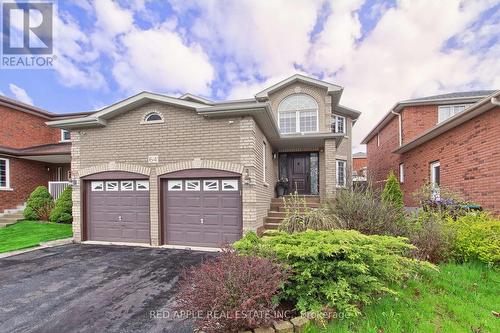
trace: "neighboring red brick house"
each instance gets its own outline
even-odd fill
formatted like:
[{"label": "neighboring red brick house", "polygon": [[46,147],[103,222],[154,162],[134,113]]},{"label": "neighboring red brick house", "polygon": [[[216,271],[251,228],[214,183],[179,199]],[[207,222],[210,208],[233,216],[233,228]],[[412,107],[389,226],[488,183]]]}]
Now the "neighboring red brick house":
[{"label": "neighboring red brick house", "polygon": [[500,91],[477,91],[471,92],[446,94],[398,102],[364,139],[362,143],[367,144],[368,176],[375,187],[382,187],[391,169],[399,178],[404,195],[404,201],[407,206],[417,206],[412,194],[425,184],[430,183],[443,186],[459,193],[467,200],[479,203],[488,210],[500,215]]},{"label": "neighboring red brick house", "polygon": [[[48,186],[51,181],[61,182],[69,180],[71,144],[68,132],[48,127],[45,122],[53,120],[70,118],[76,115],[58,115],[40,109],[5,97],[0,95],[0,214],[9,209],[14,209],[24,203],[33,189],[40,185]],[[53,183],[51,190],[55,196],[65,184]]]},{"label": "neighboring red brick house", "polygon": [[352,164],[353,168],[352,170],[353,180],[366,180],[367,174],[367,157],[366,153],[362,152],[357,152],[359,153],[354,153],[352,156],[353,161]]}]

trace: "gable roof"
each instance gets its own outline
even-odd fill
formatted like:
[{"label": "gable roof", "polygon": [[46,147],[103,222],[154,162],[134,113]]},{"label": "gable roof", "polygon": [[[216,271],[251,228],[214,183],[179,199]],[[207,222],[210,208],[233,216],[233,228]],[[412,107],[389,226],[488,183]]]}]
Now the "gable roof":
[{"label": "gable roof", "polygon": [[352,157],[355,158],[366,158],[367,156],[368,155],[364,152],[359,152],[352,154]]},{"label": "gable roof", "polygon": [[195,102],[209,105],[213,105],[214,103],[214,102],[208,99],[198,96],[188,93],[186,93],[179,97],[179,99]]},{"label": "gable roof", "polygon": [[472,119],[493,108],[500,106],[500,90],[499,90],[482,99],[473,105],[463,111],[458,113],[433,127],[423,133],[411,141],[399,147],[392,152],[400,154],[404,153],[419,146],[424,143]]},{"label": "gable roof", "polygon": [[424,97],[420,98],[405,100],[396,103],[364,138],[361,143],[366,144],[381,130],[404,108],[410,106],[435,105],[470,103],[475,103],[487,96],[495,92],[497,90],[481,90],[479,91],[457,92],[445,94]]},{"label": "gable roof", "polygon": [[87,115],[93,112],[83,112],[73,113],[59,114],[53,113],[37,107],[27,104],[11,98],[5,97],[7,96],[0,95],[0,105],[8,108],[30,114],[45,119],[49,120],[56,119],[65,119],[77,117],[83,115]]},{"label": "gable roof", "polygon": [[301,82],[321,87],[326,88],[329,94],[334,94],[336,93],[341,94],[343,87],[320,80],[299,74],[295,74],[286,79],[279,82],[263,90],[255,95],[256,100],[264,100],[268,99],[269,95],[270,94],[286,86],[296,82]]}]

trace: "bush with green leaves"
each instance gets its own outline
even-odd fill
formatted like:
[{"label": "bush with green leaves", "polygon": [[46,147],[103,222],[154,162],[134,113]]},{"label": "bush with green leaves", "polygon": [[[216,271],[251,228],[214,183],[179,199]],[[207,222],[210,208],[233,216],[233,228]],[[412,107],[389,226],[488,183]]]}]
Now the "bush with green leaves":
[{"label": "bush with green leaves", "polygon": [[459,261],[464,261],[479,260],[489,264],[500,265],[500,219],[495,218],[485,213],[474,214],[470,213],[455,220],[451,219],[448,220],[449,226],[453,231],[452,251],[455,259]]},{"label": "bush with green leaves", "polygon": [[453,238],[453,230],[449,228],[448,221],[449,216],[445,213],[437,211],[430,211],[421,210],[410,216],[408,216],[406,222],[408,226],[408,236],[412,244],[416,247],[412,253],[415,258],[432,262],[437,263],[445,261],[451,258],[451,249]]},{"label": "bush with green leaves", "polygon": [[54,205],[53,199],[48,190],[45,186],[38,186],[30,195],[27,201],[26,206],[23,213],[25,219],[34,220],[39,220],[46,221],[49,219],[50,213]]},{"label": "bush with green leaves", "polygon": [[392,171],[391,171],[385,184],[381,197],[383,202],[390,204],[397,208],[403,209],[404,207],[403,196],[398,179],[396,177]]},{"label": "bush with green leaves", "polygon": [[356,230],[364,234],[401,235],[406,235],[406,227],[401,218],[401,209],[383,201],[369,188],[365,190],[342,190],[337,192],[335,198],[327,201],[328,209],[329,214],[338,218],[338,223],[337,228],[342,229],[351,229]]},{"label": "bush with green leaves", "polygon": [[279,227],[279,231],[284,231],[290,233],[297,232],[301,232],[309,229],[314,230],[331,230],[338,227],[339,223],[338,219],[334,214],[329,214],[328,210],[323,207],[317,208],[312,208],[308,207],[305,199],[303,196],[299,196],[297,192],[290,194],[287,198],[283,197],[285,212],[285,216]]},{"label": "bush with green leaves", "polygon": [[62,193],[56,201],[55,205],[50,214],[49,218],[51,222],[58,223],[71,223],[73,218],[72,217],[72,187],[67,187]]},{"label": "bush with green leaves", "polygon": [[360,314],[360,307],[373,301],[380,293],[395,293],[390,287],[391,283],[399,282],[414,275],[435,268],[431,264],[410,258],[407,254],[415,248],[404,238],[374,235],[370,236],[352,230],[310,231],[290,234],[281,232],[259,238],[252,232],[233,245],[240,253],[275,258],[290,268],[291,274],[280,296],[280,300],[292,302],[300,312],[336,311],[346,316],[355,316]]}]

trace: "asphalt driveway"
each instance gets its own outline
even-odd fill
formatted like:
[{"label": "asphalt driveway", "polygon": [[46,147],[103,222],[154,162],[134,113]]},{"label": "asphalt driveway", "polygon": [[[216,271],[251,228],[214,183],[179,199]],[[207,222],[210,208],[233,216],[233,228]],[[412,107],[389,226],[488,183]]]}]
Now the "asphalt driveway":
[{"label": "asphalt driveway", "polygon": [[85,245],[71,244],[57,247],[38,250],[6,258],[0,259],[0,332],[192,332],[191,322],[172,319],[172,297],[176,290],[179,274],[184,267],[198,264],[204,260],[213,258],[216,254],[192,251],[115,246]]}]

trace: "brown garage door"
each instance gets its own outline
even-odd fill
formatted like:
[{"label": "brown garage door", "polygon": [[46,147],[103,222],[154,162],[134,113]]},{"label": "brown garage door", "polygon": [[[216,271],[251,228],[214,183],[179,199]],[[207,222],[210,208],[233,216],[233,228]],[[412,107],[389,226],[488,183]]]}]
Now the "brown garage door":
[{"label": "brown garage door", "polygon": [[88,239],[96,241],[130,242],[137,243],[150,243],[149,220],[149,184],[148,180],[95,180],[91,181],[87,181],[87,191],[88,195],[86,216],[87,220]]},{"label": "brown garage door", "polygon": [[239,239],[242,233],[241,203],[240,184],[238,178],[204,178],[202,179],[167,179],[162,182],[164,196],[163,207],[164,238],[166,244],[173,245],[207,246],[218,247],[225,243],[231,243]]}]

